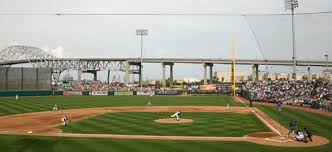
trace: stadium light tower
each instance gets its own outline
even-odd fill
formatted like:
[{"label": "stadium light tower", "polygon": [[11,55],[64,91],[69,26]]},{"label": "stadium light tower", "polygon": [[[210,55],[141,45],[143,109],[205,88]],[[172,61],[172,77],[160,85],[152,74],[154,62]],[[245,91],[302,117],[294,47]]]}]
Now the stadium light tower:
[{"label": "stadium light tower", "polygon": [[292,56],[293,62],[293,72],[292,76],[293,80],[296,79],[296,55],[295,40],[294,23],[294,9],[298,7],[299,7],[298,2],[297,0],[284,0],[285,8],[285,10],[291,10],[292,27],[292,42],[293,58]]},{"label": "stadium light tower", "polygon": [[142,77],[143,71],[143,62],[142,58],[143,54],[143,36],[149,35],[148,34],[148,30],[146,29],[137,29],[136,31],[136,35],[141,37],[141,51],[140,58],[141,66],[139,78],[140,82],[139,81],[140,85],[140,89],[142,90],[142,84],[143,80],[142,82],[143,76]]},{"label": "stadium light tower", "polygon": [[329,67],[328,65],[329,61],[328,58],[328,54],[325,54],[326,62],[326,67],[327,71]]}]

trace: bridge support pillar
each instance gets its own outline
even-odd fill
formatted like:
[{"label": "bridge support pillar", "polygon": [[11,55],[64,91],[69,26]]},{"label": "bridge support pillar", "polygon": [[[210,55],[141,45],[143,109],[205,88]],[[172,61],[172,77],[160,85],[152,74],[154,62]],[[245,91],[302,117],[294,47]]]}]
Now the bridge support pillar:
[{"label": "bridge support pillar", "polygon": [[127,62],[125,62],[125,71],[124,82],[125,86],[128,86],[129,82],[129,72],[130,64]]},{"label": "bridge support pillar", "polygon": [[142,82],[143,84],[142,79],[142,63],[140,63],[139,66],[139,86],[143,85]]},{"label": "bridge support pillar", "polygon": [[97,81],[97,71],[94,71],[93,73],[94,79],[92,80]]},{"label": "bridge support pillar", "polygon": [[166,88],[166,76],[165,65],[166,67],[165,63],[162,63],[162,82],[161,82],[163,87]]},{"label": "bridge support pillar", "polygon": [[110,76],[110,70],[108,70],[107,80],[107,84],[109,84]]},{"label": "bridge support pillar", "polygon": [[174,82],[173,77],[173,67],[174,63],[170,64],[170,86],[172,89],[173,85],[173,80]]},{"label": "bridge support pillar", "polygon": [[166,65],[169,65],[170,67],[170,75],[169,79],[170,83],[170,87],[173,87],[173,80],[174,82],[173,77],[173,69],[174,63],[170,62],[163,62],[162,65],[162,85],[165,89],[166,85]]},{"label": "bridge support pillar", "polygon": [[308,65],[307,70],[307,78],[310,82],[312,80],[312,76],[311,69],[310,65]]},{"label": "bridge support pillar", "polygon": [[[205,63],[203,64],[204,68],[204,83],[205,85],[208,84],[212,84],[213,74],[213,64],[211,63]],[[208,76],[207,67],[208,65],[209,67],[209,83],[208,83],[208,79],[206,78],[208,78],[207,74]]]},{"label": "bridge support pillar", "polygon": [[258,80],[259,78],[259,69],[257,68],[259,68],[258,64],[253,64],[252,67],[252,79],[254,80]]},{"label": "bridge support pillar", "polygon": [[78,81],[81,81],[82,70],[80,69],[78,69],[78,73],[77,78],[78,76]]},{"label": "bridge support pillar", "polygon": [[208,84],[207,83],[207,64],[203,64],[204,68],[204,85]]},{"label": "bridge support pillar", "polygon": [[209,68],[210,72],[209,70],[210,74],[209,76],[210,76],[209,84],[210,84],[214,83],[212,82],[213,76],[213,64],[209,64]]}]

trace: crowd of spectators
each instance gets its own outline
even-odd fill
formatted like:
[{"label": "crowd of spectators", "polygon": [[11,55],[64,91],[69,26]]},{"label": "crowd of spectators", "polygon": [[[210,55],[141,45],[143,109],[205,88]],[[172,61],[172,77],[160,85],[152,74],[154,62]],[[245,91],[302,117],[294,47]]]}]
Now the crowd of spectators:
[{"label": "crowd of spectators", "polygon": [[250,81],[246,83],[246,87],[247,87],[250,93],[252,100],[261,101],[269,101],[274,102],[280,100],[287,104],[304,106],[302,104],[307,104],[314,108],[318,108],[327,109],[327,105],[330,109],[330,103],[332,95],[332,81],[322,81],[318,80],[308,81],[293,81],[275,80],[271,81],[270,79],[266,81]]},{"label": "crowd of spectators", "polygon": [[155,90],[155,88],[153,87],[143,87],[142,90],[141,89],[138,85],[134,85],[126,86],[124,84],[120,83],[110,83],[104,82],[97,80],[98,81],[84,80],[77,80],[66,83],[64,83],[55,88],[57,89],[55,90],[61,91],[142,91],[146,92]]},{"label": "crowd of spectators", "polygon": [[82,81],[75,80],[77,81],[73,81],[66,83],[65,83],[54,88],[58,91],[78,91],[76,92],[83,91],[133,91],[150,92],[154,91],[157,94],[172,94],[174,95],[179,93],[179,89],[175,88],[169,89],[171,88],[166,88],[160,87],[162,88],[158,88],[155,86],[146,86],[142,87],[142,89],[136,84],[137,85],[132,85],[126,86],[122,83],[109,83],[100,81],[80,80]]},{"label": "crowd of spectators", "polygon": [[59,90],[66,91],[133,91],[137,88],[135,86],[131,87],[124,86],[119,83],[110,83],[99,81],[95,81],[84,80],[80,81],[71,81],[73,82],[63,84],[62,87],[58,87],[57,89]]},{"label": "crowd of spectators", "polygon": [[[302,106],[305,105],[309,105],[314,108],[318,108],[331,110],[332,92],[332,81],[321,81],[317,80],[309,81],[297,81],[275,80],[269,80],[265,81],[249,81],[245,84],[249,92],[251,99],[257,101],[271,101],[269,102],[281,101],[285,104],[296,105]],[[163,87],[159,88],[155,87],[156,86],[143,87],[143,90],[137,85],[126,86],[120,83],[110,83],[99,81],[95,81],[83,80],[81,81],[73,81],[69,83],[64,83],[62,87],[58,87],[58,90],[63,91],[142,91],[147,92],[154,91],[157,93],[166,94],[177,94],[179,90],[174,89],[164,89]]]}]

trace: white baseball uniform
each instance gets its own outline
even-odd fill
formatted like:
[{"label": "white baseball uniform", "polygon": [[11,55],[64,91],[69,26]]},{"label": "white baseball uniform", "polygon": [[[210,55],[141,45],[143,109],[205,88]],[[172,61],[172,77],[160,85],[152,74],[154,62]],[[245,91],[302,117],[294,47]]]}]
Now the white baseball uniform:
[{"label": "white baseball uniform", "polygon": [[177,120],[179,120],[179,115],[182,113],[179,111],[170,116],[172,118],[176,117]]},{"label": "white baseball uniform", "polygon": [[66,117],[63,117],[61,120],[64,126],[66,126],[66,120],[67,122]]},{"label": "white baseball uniform", "polygon": [[57,111],[58,109],[57,105],[55,104],[53,108],[53,111]]}]

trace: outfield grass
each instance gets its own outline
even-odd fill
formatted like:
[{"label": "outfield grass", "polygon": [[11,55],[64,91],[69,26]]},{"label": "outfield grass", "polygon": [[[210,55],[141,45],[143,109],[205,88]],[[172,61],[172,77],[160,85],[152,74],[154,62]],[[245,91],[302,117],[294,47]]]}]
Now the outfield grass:
[{"label": "outfield grass", "polygon": [[[63,151],[78,152],[113,151],[111,152],[120,151],[126,152],[130,151],[147,152],[151,151],[156,152],[170,151],[174,152],[178,151],[199,152],[203,151],[208,152],[221,152],[219,151],[232,152],[328,152],[332,151],[332,143],[323,146],[310,148],[284,148],[260,145],[244,142],[228,142],[184,141],[145,140],[112,139],[94,139],[72,138],[50,137],[13,136],[0,136],[0,150],[6,152],[20,152],[24,151],[29,152],[56,152]],[[286,127],[288,127],[289,121],[296,120],[300,128],[305,126],[311,129],[314,134],[320,135],[328,138],[332,142],[332,117],[324,116],[304,111],[284,108],[280,114],[275,111],[275,107],[257,106],[263,111]],[[43,97],[44,99],[42,103],[41,99],[32,103],[48,107],[47,104],[52,104],[53,98],[48,99]],[[66,100],[70,100],[72,107],[79,107],[80,103],[79,100],[71,100],[73,99],[79,99],[75,97],[67,97]],[[212,98],[198,97],[198,100],[204,103],[214,103],[212,102],[204,102]],[[3,112],[2,109],[8,108],[0,102],[2,108],[0,110],[4,116],[4,113],[13,114],[11,112]],[[82,99],[85,104],[92,99],[88,97],[87,99]],[[28,110],[18,109],[15,112],[22,113]],[[180,102],[180,97],[171,97]],[[190,102],[182,102],[183,104]],[[216,99],[223,99],[221,97]],[[17,103],[10,103],[14,105]],[[10,111],[12,108],[8,107]],[[0,100],[4,100],[1,97]],[[80,107],[84,107],[84,103],[83,105]]]},{"label": "outfield grass", "polygon": [[209,96],[205,97],[201,96],[195,97],[187,97],[165,96],[154,96],[151,98],[144,96],[65,96],[67,97],[59,96],[52,96],[50,97],[20,97],[18,101],[15,100],[15,97],[0,97],[0,115],[6,115],[22,113],[52,110],[54,104],[58,105],[59,109],[71,109],[84,108],[99,107],[122,106],[142,106],[147,105],[147,101],[150,99],[153,105],[179,105],[216,106],[224,106],[228,103],[232,106],[244,106],[240,103],[233,101],[232,97],[228,96]]},{"label": "outfield grass", "polygon": [[154,120],[162,118],[168,118],[172,113],[137,112],[123,112],[121,113],[109,113],[86,119],[73,123],[68,126],[63,126],[59,127],[65,132],[78,133],[103,134],[117,134],[140,135],[183,136],[218,136],[223,137],[227,136],[232,137],[238,137],[255,132],[259,132],[270,131],[255,115],[251,114],[225,113],[212,113],[208,112],[192,113],[182,113],[181,117],[195,120],[191,123],[175,124],[167,124],[154,122]]}]

